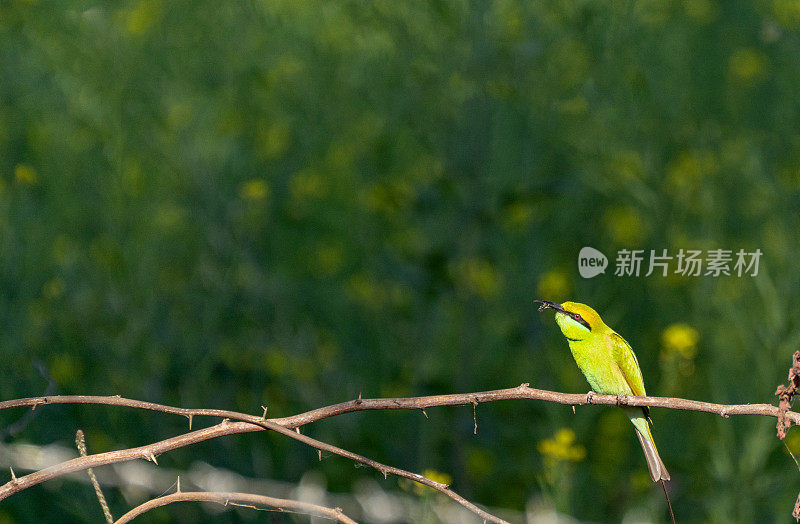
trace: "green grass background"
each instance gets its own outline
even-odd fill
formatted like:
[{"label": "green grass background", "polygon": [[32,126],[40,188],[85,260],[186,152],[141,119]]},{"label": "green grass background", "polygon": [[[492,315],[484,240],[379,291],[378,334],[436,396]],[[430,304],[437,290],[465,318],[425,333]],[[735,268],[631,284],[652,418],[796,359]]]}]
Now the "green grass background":
[{"label": "green grass background", "polygon": [[[44,368],[61,394],[114,394],[177,405],[286,415],[357,397],[424,395],[530,385],[580,393],[588,389],[550,315],[536,313],[532,299],[578,300],[592,305],[635,347],[649,393],[728,403],[770,402],[800,343],[800,295],[800,3],[794,0],[499,1],[211,1],[39,2],[5,0],[0,9],[0,398],[35,396],[45,392]],[[308,427],[306,433],[401,468],[447,472],[458,492],[483,505],[520,510],[537,498],[580,520],[614,522],[632,514],[663,521],[662,492],[650,484],[634,434],[623,414],[607,407],[571,408],[539,402],[512,401],[479,406],[476,436],[471,407],[428,409],[429,420],[416,413],[369,413],[344,416]],[[789,521],[800,475],[768,418],[730,418],[661,409],[653,412],[656,440],[673,476],[672,499],[680,522]],[[219,440],[161,456],[158,463],[181,469],[198,459],[248,475],[297,482],[307,470],[318,471],[331,491],[349,492],[358,478],[380,476],[337,457],[319,462],[315,453],[278,436],[250,435]],[[85,429],[90,452],[152,443],[184,431],[184,419],[98,406],[50,406],[8,442],[71,443],[77,428]],[[619,249],[719,249],[763,251],[758,276],[613,276],[614,256]],[[0,522],[97,521],[100,515],[90,488],[67,482],[55,489],[33,488],[0,503]],[[180,505],[151,514],[152,521],[239,521],[240,512],[209,517],[200,505]],[[588,281],[577,274],[577,252],[588,244],[606,253],[612,266],[606,273]],[[131,506],[113,489],[108,493],[115,516]],[[11,425],[23,412],[0,412],[0,427]],[[800,439],[790,430],[789,446],[800,451]]]}]

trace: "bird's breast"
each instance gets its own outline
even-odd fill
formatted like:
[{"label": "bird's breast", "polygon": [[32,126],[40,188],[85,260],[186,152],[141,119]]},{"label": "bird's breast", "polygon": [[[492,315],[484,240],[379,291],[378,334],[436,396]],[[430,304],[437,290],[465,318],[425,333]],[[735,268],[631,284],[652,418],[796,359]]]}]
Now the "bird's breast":
[{"label": "bird's breast", "polygon": [[622,394],[631,395],[630,388],[621,371],[615,361],[608,345],[601,340],[592,341],[574,341],[569,343],[573,357],[579,368],[586,378],[594,392],[602,394]]}]

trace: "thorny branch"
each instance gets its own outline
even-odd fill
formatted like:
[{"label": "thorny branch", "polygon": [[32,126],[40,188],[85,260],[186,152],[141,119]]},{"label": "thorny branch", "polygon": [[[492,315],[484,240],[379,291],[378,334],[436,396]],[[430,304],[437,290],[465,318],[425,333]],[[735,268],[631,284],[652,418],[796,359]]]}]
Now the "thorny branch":
[{"label": "thorny branch", "polygon": [[[671,397],[650,397],[603,395],[592,393],[582,394],[564,393],[532,388],[527,383],[513,388],[472,393],[396,398],[357,399],[316,409],[288,417],[266,419],[291,429],[334,416],[358,411],[381,410],[422,410],[433,407],[478,404],[503,400],[525,399],[546,401],[573,406],[594,404],[599,405],[622,405],[634,407],[646,406],[711,413],[726,417],[733,415],[759,415],[779,418],[783,410],[786,420],[794,424],[800,424],[800,413],[781,409],[771,404],[721,404]],[[24,398],[0,402],[0,410],[29,406],[36,410],[37,406],[53,404],[89,404],[121,406],[155,411],[186,416],[191,422],[194,416],[208,416],[244,420],[264,418],[226,410],[181,408],[115,396],[91,396],[69,395]]]},{"label": "thorny branch", "polygon": [[[452,490],[447,485],[437,482],[415,473],[381,463],[335,446],[316,440],[270,420],[255,416],[232,412],[233,416],[225,419],[215,426],[191,432],[148,445],[129,449],[79,457],[21,477],[16,477],[0,487],[0,500],[34,485],[62,475],[92,467],[130,460],[143,459],[149,460],[157,464],[156,456],[167,451],[217,437],[262,429],[272,430],[320,450],[339,455],[378,470],[386,477],[389,473],[427,486],[449,497],[486,521],[502,524],[507,522],[480,508]],[[248,422],[231,422],[229,418],[236,418]]]},{"label": "thorny branch", "polygon": [[[710,413],[726,417],[733,415],[758,415],[776,417],[786,425],[800,424],[800,413],[792,411],[782,402],[780,407],[767,404],[718,404],[680,398],[623,396],[563,393],[530,388],[528,383],[512,388],[472,393],[400,398],[357,399],[316,409],[289,417],[266,419],[264,417],[217,409],[187,409],[124,398],[119,396],[50,396],[0,401],[0,410],[28,406],[35,410],[40,405],[59,404],[92,404],[122,406],[180,415],[188,418],[190,430],[194,416],[222,417],[223,421],[215,425],[140,447],[79,457],[21,477],[16,477],[0,487],[0,500],[34,485],[65,474],[111,463],[140,459],[155,461],[158,454],[206,440],[223,436],[262,430],[272,430],[309,445],[319,450],[339,455],[374,468],[382,473],[400,476],[428,486],[446,495],[488,522],[505,522],[484,511],[451,490],[445,485],[404,470],[382,464],[348,451],[301,434],[295,430],[306,424],[345,413],[373,410],[423,410],[434,406],[473,405],[501,400],[524,399],[541,400],[574,406],[591,404],[660,407]],[[794,374],[790,373],[790,388],[794,387],[793,395],[800,383],[800,351],[795,357]]]},{"label": "thorny branch", "polygon": [[354,520],[345,515],[340,508],[329,508],[299,501],[246,493],[189,492],[178,492],[150,500],[132,509],[113,524],[124,524],[153,509],[172,503],[190,501],[214,502],[224,505],[242,505],[257,508],[262,505],[281,512],[301,513],[333,520],[345,524],[357,524]]},{"label": "thorny branch", "polygon": [[[800,351],[796,351],[793,355],[791,367],[788,374],[788,385],[778,385],[777,389],[775,393],[779,400],[779,406],[780,412],[777,423],[777,435],[779,439],[784,440],[786,431],[793,423],[797,424],[797,421],[787,416],[790,411],[793,398],[800,387]],[[792,515],[796,520],[800,520],[800,493],[793,509]]]},{"label": "thorny branch", "polygon": [[783,440],[787,429],[791,426],[793,421],[797,425],[797,421],[787,417],[786,415],[791,409],[791,403],[794,396],[800,387],[800,351],[796,351],[793,356],[792,363],[792,368],[790,368],[788,375],[788,386],[778,385],[775,395],[779,397],[779,414],[777,424],[777,435],[779,439]]}]

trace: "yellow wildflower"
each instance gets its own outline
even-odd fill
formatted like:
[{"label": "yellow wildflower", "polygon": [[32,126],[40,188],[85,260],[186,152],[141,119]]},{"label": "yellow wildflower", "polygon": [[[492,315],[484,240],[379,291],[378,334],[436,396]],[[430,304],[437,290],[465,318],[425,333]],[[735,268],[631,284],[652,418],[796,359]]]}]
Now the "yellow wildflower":
[{"label": "yellow wildflower", "polygon": [[571,285],[568,277],[565,271],[561,269],[554,269],[542,275],[539,280],[538,285],[538,295],[542,297],[547,297],[548,300],[553,300],[560,301],[567,298],[571,290]]},{"label": "yellow wildflower", "polygon": [[264,200],[269,194],[269,187],[266,181],[259,179],[253,179],[243,183],[240,187],[239,194],[242,199],[252,201],[257,201]]},{"label": "yellow wildflower", "polygon": [[689,359],[694,358],[697,352],[697,344],[699,340],[699,334],[697,330],[688,324],[682,323],[676,323],[670,325],[663,331],[661,339],[665,352],[674,352],[685,358]]},{"label": "yellow wildflower", "polygon": [[575,435],[574,431],[568,428],[561,428],[555,433],[554,437],[540,441],[537,446],[538,451],[544,456],[546,461],[553,462],[565,461],[576,462],[583,460],[586,455],[586,451],[584,447],[575,443]]},{"label": "yellow wildflower", "polygon": [[17,182],[27,185],[32,185],[36,184],[38,180],[38,176],[36,170],[31,166],[27,164],[18,164],[14,170],[14,175]]}]

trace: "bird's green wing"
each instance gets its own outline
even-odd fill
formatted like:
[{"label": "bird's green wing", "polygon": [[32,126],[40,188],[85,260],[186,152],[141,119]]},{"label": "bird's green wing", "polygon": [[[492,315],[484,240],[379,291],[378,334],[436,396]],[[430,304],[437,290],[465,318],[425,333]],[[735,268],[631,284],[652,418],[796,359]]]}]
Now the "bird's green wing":
[{"label": "bird's green wing", "polygon": [[[643,378],[636,356],[631,347],[626,340],[615,332],[611,334],[612,355],[614,360],[621,371],[633,394],[637,396],[646,396]],[[649,408],[643,408],[646,417],[649,419]]]}]

